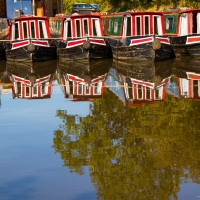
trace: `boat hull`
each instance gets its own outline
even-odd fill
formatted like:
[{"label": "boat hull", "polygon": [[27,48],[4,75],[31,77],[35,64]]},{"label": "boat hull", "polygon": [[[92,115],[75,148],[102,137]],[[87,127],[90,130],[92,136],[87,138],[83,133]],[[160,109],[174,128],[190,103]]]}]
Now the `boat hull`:
[{"label": "boat hull", "polygon": [[36,46],[36,50],[35,50],[32,52],[28,51],[25,47],[21,47],[17,49],[6,49],[6,59],[9,61],[19,61],[32,62],[45,61],[55,59],[57,58],[57,53],[56,46],[45,47],[41,46]]},{"label": "boat hull", "polygon": [[198,36],[194,35],[196,36],[184,36],[174,37],[170,37],[170,42],[172,46],[172,48],[176,57],[185,56],[199,56],[200,54],[200,35]]},{"label": "boat hull", "polygon": [[6,59],[6,55],[4,46],[0,46],[0,60],[5,60]]},{"label": "boat hull", "polygon": [[74,60],[91,60],[100,59],[104,59],[112,57],[111,48],[109,45],[104,45],[92,44],[91,43],[90,48],[86,49],[83,44],[77,46],[69,47],[66,48],[66,44],[60,42],[58,46],[58,55],[59,59]]},{"label": "boat hull", "polygon": [[[147,37],[145,38],[130,38],[119,40],[114,39],[110,38],[108,40],[111,46],[112,50],[112,54],[114,59],[123,60],[133,59],[137,59],[154,60],[152,61],[161,60],[165,60],[170,58],[173,57],[172,49],[171,45],[167,44],[168,43],[163,43],[157,40],[153,40],[152,37]],[[157,41],[158,45],[155,45]],[[135,43],[138,42],[138,44]]]}]

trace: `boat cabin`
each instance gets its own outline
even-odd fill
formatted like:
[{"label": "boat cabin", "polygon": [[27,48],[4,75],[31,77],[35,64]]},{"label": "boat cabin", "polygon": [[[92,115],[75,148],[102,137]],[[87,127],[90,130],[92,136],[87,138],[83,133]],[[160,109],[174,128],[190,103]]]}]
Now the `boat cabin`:
[{"label": "boat cabin", "polygon": [[46,39],[50,38],[50,33],[48,23],[48,19],[45,17],[39,17],[31,15],[23,15],[23,16],[19,18],[15,18],[10,21],[10,27],[9,40],[13,41],[18,40],[39,39]]},{"label": "boat cabin", "polygon": [[[100,14],[73,14],[69,16],[59,17],[61,16],[50,18],[50,26],[51,34],[56,36],[55,31],[56,26],[59,27],[59,30],[57,35],[60,36],[61,34],[62,39],[65,40],[76,38],[91,37],[99,37],[103,36],[102,25],[100,17]],[[61,17],[62,19],[62,26],[60,23]]]},{"label": "boat cabin", "polygon": [[171,35],[180,36],[195,34],[200,34],[200,9],[186,9],[180,10],[181,9],[177,10],[163,11],[164,16],[165,34]]},{"label": "boat cabin", "polygon": [[104,31],[106,35],[119,36],[139,36],[152,35],[154,34],[159,35],[163,35],[164,31],[164,22],[163,13],[161,12],[139,12],[141,11],[135,12],[131,11],[127,11],[127,12],[111,14],[102,15],[101,17],[104,30]]}]

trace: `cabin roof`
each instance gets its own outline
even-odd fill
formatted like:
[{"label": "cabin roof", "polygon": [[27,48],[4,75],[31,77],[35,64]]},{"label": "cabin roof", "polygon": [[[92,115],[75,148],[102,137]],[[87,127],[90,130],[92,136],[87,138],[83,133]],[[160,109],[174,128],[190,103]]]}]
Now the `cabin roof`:
[{"label": "cabin roof", "polygon": [[162,12],[165,14],[175,14],[190,13],[195,13],[200,12],[200,9],[196,8],[198,9],[175,9],[164,11]]},{"label": "cabin roof", "polygon": [[22,15],[22,16],[18,18],[14,18],[11,20],[19,21],[30,20],[34,19],[38,19],[47,20],[47,18],[48,17],[44,16],[39,17],[41,16],[36,16],[29,14],[25,15]]}]

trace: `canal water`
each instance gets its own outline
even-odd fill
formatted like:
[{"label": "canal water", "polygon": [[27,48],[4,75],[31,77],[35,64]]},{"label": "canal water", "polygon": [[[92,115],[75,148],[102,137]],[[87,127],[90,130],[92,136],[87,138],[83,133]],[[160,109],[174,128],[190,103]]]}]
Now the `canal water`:
[{"label": "canal water", "polygon": [[31,64],[0,61],[0,200],[33,200],[37,199],[60,200],[132,199],[136,200],[145,199],[196,200],[200,199],[200,101],[200,60],[187,58],[177,59],[153,63],[149,61],[129,61],[125,62],[113,60],[94,61],[90,63],[82,62],[51,61]]}]

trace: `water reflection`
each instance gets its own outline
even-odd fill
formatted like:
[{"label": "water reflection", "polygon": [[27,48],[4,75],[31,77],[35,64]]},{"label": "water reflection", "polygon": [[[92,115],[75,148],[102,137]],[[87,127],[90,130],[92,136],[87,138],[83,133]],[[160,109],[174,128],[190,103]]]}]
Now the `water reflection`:
[{"label": "water reflection", "polygon": [[64,62],[60,61],[57,70],[57,76],[58,82],[61,86],[64,94],[64,98],[70,98],[74,100],[72,101],[91,101],[92,99],[101,98],[103,97],[104,85],[105,79],[111,65],[112,59],[107,59],[109,60],[95,61],[88,62],[86,61],[78,61],[76,62],[72,61]]},{"label": "water reflection", "polygon": [[6,64],[6,68],[8,75],[9,78],[12,83],[12,90],[13,98],[32,99],[40,99],[49,98],[51,97],[52,89],[52,82],[55,75],[56,69],[56,62],[48,62],[28,63],[24,63],[7,61]]},{"label": "water reflection", "polygon": [[[112,67],[108,73],[105,82],[104,94],[102,98],[93,100],[90,107],[90,113],[85,116],[74,115],[68,114],[66,110],[58,110],[56,116],[62,120],[58,129],[54,131],[53,146],[55,152],[60,154],[65,166],[69,167],[70,171],[79,174],[84,174],[84,167],[89,166],[91,180],[96,188],[99,199],[176,199],[182,183],[200,183],[200,175],[199,128],[200,122],[199,118],[200,104],[196,101],[188,101],[185,99],[179,99],[167,93],[167,89],[178,75],[170,75],[175,72],[174,68],[177,63],[170,60],[166,67],[164,62],[160,63],[156,66],[148,65],[146,69],[142,65],[138,68],[127,63],[125,64],[113,63]],[[148,105],[148,102],[155,102],[162,101],[162,104],[157,103],[150,106],[145,106],[139,107],[133,105]],[[139,78],[137,73],[133,70],[141,72]],[[133,106],[126,106],[127,102]],[[130,86],[131,92],[126,87]]]}]

